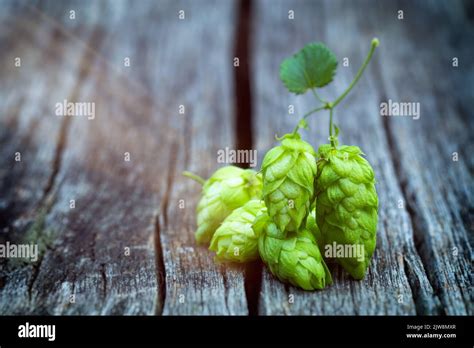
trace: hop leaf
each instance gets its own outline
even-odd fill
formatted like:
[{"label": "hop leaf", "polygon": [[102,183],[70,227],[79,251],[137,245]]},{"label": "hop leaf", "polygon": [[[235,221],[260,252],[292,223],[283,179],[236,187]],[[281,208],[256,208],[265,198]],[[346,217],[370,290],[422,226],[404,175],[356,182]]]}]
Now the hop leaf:
[{"label": "hop leaf", "polygon": [[221,261],[242,262],[250,261],[258,258],[258,235],[253,228],[253,224],[257,216],[263,213],[267,210],[263,201],[259,200],[250,200],[243,206],[234,210],[224,221],[214,234],[209,249],[216,252],[216,258]]},{"label": "hop leaf", "polygon": [[355,255],[344,255],[345,257],[336,258],[337,262],[356,279],[362,279],[365,275],[376,245],[376,233],[378,214],[378,199],[375,187],[374,172],[367,160],[361,156],[361,150],[355,146],[342,146],[336,149],[326,144],[319,147],[318,174],[316,181],[316,212],[317,224],[320,229],[324,245],[336,243],[342,245],[362,245],[364,249],[364,257],[362,261]]},{"label": "hop leaf", "polygon": [[301,50],[290,58],[285,59],[280,66],[280,78],[289,91],[298,94],[303,94],[309,89],[325,86],[331,82],[335,73],[337,65],[337,58],[323,43],[313,43],[307,45]]},{"label": "hop leaf", "polygon": [[203,185],[202,196],[197,206],[197,223],[198,227],[195,236],[198,243],[208,243],[211,239],[215,231],[226,217],[235,209],[243,205],[251,199],[260,199],[262,192],[262,180],[261,175],[250,169],[245,170],[234,166],[229,166],[218,169]]},{"label": "hop leaf", "polygon": [[259,252],[262,259],[268,267],[273,275],[284,282],[288,282],[305,290],[309,290],[322,289],[326,286],[332,284],[332,278],[329,270],[322,257],[317,244],[312,233],[305,228],[296,233],[292,233],[288,234],[279,230],[277,226],[267,218],[267,223],[260,221],[255,224],[255,230],[263,229],[259,233]]},{"label": "hop leaf", "polygon": [[276,224],[281,231],[297,231],[309,212],[310,204],[314,194],[314,182],[317,168],[314,151],[310,144],[300,139],[299,133],[298,134],[285,135],[281,145],[272,149],[266,154],[262,164],[263,182],[263,198],[268,209],[268,214]]}]

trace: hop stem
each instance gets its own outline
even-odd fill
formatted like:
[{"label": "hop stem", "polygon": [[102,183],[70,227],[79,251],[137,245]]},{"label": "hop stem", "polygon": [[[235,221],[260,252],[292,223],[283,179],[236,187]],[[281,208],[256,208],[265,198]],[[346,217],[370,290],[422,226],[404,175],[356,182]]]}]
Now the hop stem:
[{"label": "hop stem", "polygon": [[321,103],[326,104],[327,102],[320,97],[317,93],[315,88],[312,88],[311,90],[316,99],[320,101]]},{"label": "hop stem", "polygon": [[[333,110],[347,95],[357,83],[361,77],[366,67],[370,61],[373,55],[375,48],[379,46],[379,40],[375,37],[371,42],[371,46],[369,52],[362,65],[359,69],[355,77],[351,83],[343,93],[333,102],[328,102],[319,97],[314,88],[311,90],[315,98],[320,102],[324,103],[324,105],[320,107],[314,109],[310,111],[303,116],[303,119],[305,119],[314,113],[318,111],[326,109],[329,110],[330,117],[329,124],[329,134],[331,145],[336,148],[336,143],[335,138],[337,138],[337,133],[335,137],[333,135]],[[296,126],[294,133],[298,130],[298,126]]]},{"label": "hop stem", "polygon": [[202,185],[204,185],[205,181],[206,180],[201,177],[188,171],[184,171],[182,174],[187,177],[193,180],[194,180]]},{"label": "hop stem", "polygon": [[371,43],[371,47],[369,52],[364,62],[360,68],[359,69],[354,79],[348,87],[332,104],[333,108],[339,104],[346,96],[351,90],[359,80],[363,73],[366,67],[370,61],[374,52],[376,47],[378,47],[379,43],[379,41],[377,38],[373,38]]},{"label": "hop stem", "polygon": [[327,105],[325,105],[320,107],[319,107],[312,110],[306,113],[303,117],[303,119],[305,119],[314,113],[322,110],[327,109]]},{"label": "hop stem", "polygon": [[335,144],[333,136],[333,108],[330,108],[330,118],[329,127],[329,131],[331,146],[334,147],[335,147]]}]

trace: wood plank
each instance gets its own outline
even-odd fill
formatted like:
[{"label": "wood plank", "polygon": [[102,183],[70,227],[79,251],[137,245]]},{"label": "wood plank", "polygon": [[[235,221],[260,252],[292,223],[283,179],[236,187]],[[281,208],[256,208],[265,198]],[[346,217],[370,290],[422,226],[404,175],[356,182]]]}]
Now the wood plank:
[{"label": "wood plank", "polygon": [[[472,286],[472,242],[474,233],[474,201],[473,160],[471,155],[474,145],[471,136],[474,130],[471,107],[474,94],[474,63],[472,59],[472,43],[474,39],[472,23],[466,16],[463,1],[454,1],[449,3],[400,1],[395,9],[404,9],[406,14],[404,21],[378,21],[381,8],[371,16],[371,25],[379,29],[390,25],[393,30],[382,31],[381,39],[394,48],[381,51],[380,62],[381,77],[378,86],[385,100],[416,102],[420,103],[420,118],[416,120],[408,117],[387,117],[384,121],[391,141],[393,156],[413,223],[416,248],[424,264],[429,280],[442,304],[442,313],[450,315],[470,315],[474,313]],[[452,67],[452,57],[459,57],[459,67]],[[458,160],[453,160],[455,151],[458,155]]]},{"label": "wood plank", "polygon": [[[335,283],[326,289],[315,292],[305,292],[281,283],[265,270],[263,274],[259,308],[260,313],[266,315],[296,314],[313,315],[330,315],[433,314],[438,312],[439,302],[433,292],[414,244],[410,215],[405,208],[399,209],[397,203],[403,196],[390,155],[389,146],[378,107],[381,98],[375,82],[374,67],[370,66],[352,94],[336,109],[335,119],[342,131],[340,142],[361,147],[375,171],[380,204],[377,247],[366,278],[361,281],[352,280],[337,264],[329,264]],[[341,94],[349,84],[366,55],[372,37],[380,34],[363,24],[369,3],[335,1],[290,3],[286,1],[262,1],[257,2],[256,37],[254,47],[255,67],[256,109],[257,148],[262,156],[272,146],[274,133],[282,134],[291,131],[300,116],[316,105],[312,95],[296,97],[289,94],[279,80],[278,68],[282,60],[312,41],[324,41],[336,54],[340,61],[335,81],[320,94],[330,100]],[[302,131],[305,138],[316,147],[327,142],[328,114],[319,114],[310,121],[311,131]],[[342,67],[342,57],[350,57],[350,67]],[[289,104],[295,105],[296,115],[288,115]],[[288,19],[288,10],[292,10],[296,13],[293,21]],[[374,59],[381,59],[378,51]]]},{"label": "wood plank", "polygon": [[[196,248],[193,237],[195,225],[194,211],[200,191],[198,186],[179,175],[182,170],[189,169],[206,177],[216,170],[216,149],[233,145],[231,81],[232,59],[230,46],[233,36],[233,4],[210,1],[205,6],[188,1],[155,3],[151,1],[133,4],[129,1],[113,2],[113,11],[109,12],[110,3],[96,10],[96,15],[87,17],[87,26],[95,29],[104,45],[95,44],[84,49],[89,60],[86,65],[89,70],[76,100],[95,102],[97,112],[96,119],[72,118],[67,120],[67,140],[61,150],[61,165],[52,189],[47,214],[41,217],[40,234],[51,239],[31,288],[31,301],[27,312],[58,314],[189,314],[246,314],[247,310],[242,269],[215,265],[211,254],[204,248]],[[179,9],[186,10],[186,20],[180,21],[177,16]],[[131,67],[123,67],[123,57],[131,57]],[[186,108],[186,115],[178,115],[178,108],[182,103]],[[181,198],[185,201],[186,209],[178,209]],[[130,163],[124,160],[124,152],[130,153]],[[71,198],[75,200],[75,209],[69,207]],[[219,23],[219,32],[214,26],[208,23]]]},{"label": "wood plank", "polygon": [[[232,55],[236,15],[235,3],[218,1],[206,2],[185,1],[177,3],[175,13],[180,9],[186,10],[187,21],[172,23],[175,34],[174,50],[166,55],[166,66],[174,64],[172,90],[163,90],[159,82],[170,77],[165,71],[154,71],[154,91],[165,99],[168,120],[173,130],[171,137],[175,139],[173,143],[167,176],[170,188],[160,221],[160,230],[166,273],[166,294],[163,315],[246,315],[248,311],[245,293],[243,268],[236,266],[219,266],[214,263],[212,254],[205,248],[196,246],[193,235],[196,227],[195,210],[200,195],[200,186],[179,174],[185,169],[207,178],[220,166],[217,162],[217,149],[234,148],[232,79],[233,59]],[[178,115],[177,111],[180,104],[186,105],[186,115]],[[180,210],[180,200],[184,200],[185,208]]]},{"label": "wood plank", "polygon": [[[17,244],[38,242],[42,252],[45,246],[37,232],[42,220],[42,213],[57,170],[58,162],[58,144],[61,140],[62,128],[61,120],[54,115],[54,103],[65,96],[70,96],[75,93],[78,74],[78,68],[83,57],[82,49],[71,43],[61,30],[51,22],[46,22],[37,12],[21,3],[17,3],[4,12],[0,24],[2,53],[0,72],[2,79],[0,90],[2,97],[0,109],[0,169],[0,190],[2,194],[0,200],[0,243],[8,242]],[[13,259],[0,259],[0,313],[9,314],[29,313],[31,285],[36,273],[37,264],[23,260]],[[78,25],[71,28],[87,40],[91,32],[82,26]],[[21,59],[21,67],[14,66],[16,56]],[[15,152],[21,153],[21,161],[15,162]]]}]

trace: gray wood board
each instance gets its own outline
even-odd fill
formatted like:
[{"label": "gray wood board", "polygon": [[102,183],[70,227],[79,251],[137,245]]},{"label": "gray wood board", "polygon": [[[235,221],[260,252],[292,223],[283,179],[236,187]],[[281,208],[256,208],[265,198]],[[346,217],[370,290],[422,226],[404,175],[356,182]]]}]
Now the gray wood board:
[{"label": "gray wood board", "polygon": [[[49,155],[58,167],[52,169],[44,162],[46,180],[54,180],[48,193],[39,206],[32,210],[33,218],[28,230],[17,231],[21,241],[30,235],[44,246],[40,261],[33,265],[10,265],[2,291],[2,313],[93,314],[244,314],[248,313],[242,268],[216,265],[211,254],[204,248],[195,248],[193,236],[195,225],[194,211],[201,188],[179,174],[186,168],[207,177],[217,168],[216,150],[233,144],[231,71],[232,67],[231,43],[233,38],[233,3],[208,2],[205,6],[190,1],[166,2],[157,7],[150,1],[131,6],[131,1],[114,2],[113,12],[103,6],[93,9],[96,15],[87,17],[85,25],[93,34],[91,39],[79,32],[72,31],[63,13],[76,3],[68,3],[54,9],[55,16],[45,14],[63,30],[74,36],[69,42],[76,50],[55,41],[51,44],[67,54],[85,56],[79,65],[67,60],[63,71],[48,65],[48,56],[36,64],[29,74],[48,79],[48,68],[64,79],[68,72],[80,75],[73,95],[59,85],[56,98],[43,97],[32,106],[47,105],[64,99],[95,102],[96,119],[66,118],[62,127],[50,112],[46,118],[51,123],[41,135],[51,142],[51,149],[59,148],[57,156]],[[36,32],[50,22],[43,19],[29,29]],[[178,12],[182,8],[186,13],[186,20],[178,20]],[[186,108],[186,115],[179,115],[178,108],[182,103]],[[122,60],[130,56],[131,66],[125,67]],[[185,209],[178,209],[180,198],[185,200]],[[63,143],[50,135],[55,129]],[[81,12],[97,5],[80,6]],[[12,179],[20,189],[25,184]],[[75,200],[75,208],[70,209],[70,200]],[[130,153],[130,161],[125,161],[125,153]]]},{"label": "gray wood board", "polygon": [[[176,49],[166,54],[165,65],[176,65],[170,91],[163,90],[167,84],[158,83],[170,77],[165,71],[156,71],[152,78],[154,82],[153,93],[163,95],[168,111],[166,117],[172,132],[170,136],[171,151],[167,164],[166,178],[168,190],[159,223],[166,274],[166,296],[163,315],[246,315],[248,311],[245,293],[243,268],[219,265],[214,262],[212,253],[202,246],[195,246],[194,233],[196,227],[195,210],[201,191],[200,185],[181,175],[182,171],[188,170],[207,178],[222,164],[217,163],[217,151],[226,147],[233,147],[235,142],[233,127],[233,46],[235,23],[235,3],[215,1],[203,3],[192,1],[176,4],[176,10],[183,8],[186,12],[186,21],[170,23],[174,27]],[[185,105],[185,115],[178,114],[179,105]]]},{"label": "gray wood board", "polygon": [[[461,222],[453,223],[445,234],[447,239],[458,242],[459,255],[450,261],[455,267],[435,257],[431,261],[427,255],[435,255],[445,239],[416,227],[420,214],[414,215],[410,205],[423,201],[429,206],[431,201],[423,191],[451,192],[451,210],[441,210],[439,204],[430,204],[430,212],[421,213],[426,222],[434,209],[439,217],[459,215],[466,196],[472,197],[472,182],[467,171],[463,172],[464,184],[416,179],[417,172],[430,173],[439,171],[433,157],[421,152],[416,151],[418,167],[414,166],[410,158],[403,159],[408,172],[400,175],[400,155],[394,148],[392,137],[387,137],[387,121],[380,116],[379,103],[391,95],[385,95],[379,84],[388,78],[389,70],[396,66],[401,70],[417,57],[409,33],[423,28],[407,28],[399,32],[398,27],[411,24],[397,21],[397,4],[379,5],[362,1],[354,2],[332,1],[317,2],[259,1],[256,7],[255,35],[253,48],[254,66],[256,148],[260,151],[259,158],[274,144],[274,135],[291,131],[300,116],[317,105],[312,95],[293,97],[279,81],[279,66],[282,60],[312,41],[323,41],[334,50],[339,59],[338,72],[333,83],[320,93],[328,100],[333,100],[348,86],[367,53],[372,37],[379,36],[382,42],[360,83],[336,110],[335,121],[341,128],[340,142],[360,146],[375,169],[380,204],[377,248],[367,276],[363,281],[351,280],[338,265],[330,264],[335,284],[324,290],[316,292],[305,292],[283,285],[265,270],[263,274],[259,306],[260,314],[435,314],[439,313],[458,314],[473,313],[465,306],[470,301],[450,290],[459,287],[464,290],[470,284],[465,276],[469,268],[469,247],[462,229],[454,231]],[[414,134],[420,142],[432,143],[432,138],[446,138],[427,122],[424,129],[414,128],[414,122],[405,118],[403,128],[390,131],[396,142],[403,143],[405,154],[412,153]],[[316,147],[327,141],[328,114],[316,114],[310,121],[311,131],[302,131],[304,137]],[[419,4],[415,6],[405,3],[406,12],[416,13],[418,26],[429,25],[432,15]],[[437,95],[431,84],[426,84],[422,101],[433,101]],[[434,278],[441,280],[440,272],[450,279],[451,288],[448,293]],[[415,199],[407,197],[402,175],[410,182]],[[425,244],[431,252],[427,254],[418,243],[421,237],[431,241]],[[460,125],[464,124],[454,109],[451,121]],[[446,45],[446,41],[436,41],[433,37],[426,45]],[[402,60],[396,51],[410,48]],[[288,105],[295,105],[295,115],[288,115]],[[348,57],[350,62],[348,68],[342,65],[342,57]],[[294,10],[295,20],[289,20],[287,13]],[[431,62],[423,57],[425,68]],[[432,71],[424,80],[429,81],[433,75]],[[445,22],[443,30],[452,28]],[[392,99],[400,99],[394,92]],[[407,137],[405,132],[410,132],[413,136]],[[405,78],[397,71],[400,80]],[[410,68],[410,74],[418,74]],[[462,192],[457,198],[454,192]]]},{"label": "gray wood board", "polygon": [[[450,315],[470,315],[474,313],[472,286],[472,250],[474,202],[473,160],[471,154],[474,149],[474,143],[470,135],[474,132],[473,116],[470,106],[474,96],[474,68],[472,44],[474,37],[474,24],[467,19],[461,0],[448,3],[432,1],[427,3],[402,1],[395,7],[405,11],[405,20],[392,19],[383,21],[378,15],[380,8],[371,16],[366,28],[372,25],[381,33],[380,38],[392,47],[382,51],[378,63],[379,78],[377,84],[383,101],[416,102],[420,105],[420,119],[405,117],[385,117],[384,120],[398,177],[404,193],[407,207],[412,218],[416,248],[422,260],[429,280],[441,304],[441,312]],[[453,57],[459,58],[459,67],[453,67]],[[381,30],[388,26],[391,30]]]},{"label": "gray wood board", "polygon": [[[108,2],[25,2],[8,2],[1,14],[0,29],[1,64],[0,139],[0,242],[39,243],[40,261],[0,260],[0,314],[248,314],[256,299],[246,298],[243,266],[217,265],[209,251],[194,244],[195,209],[200,193],[199,185],[180,175],[186,169],[207,178],[218,167],[216,151],[236,144],[234,116],[233,63],[237,7],[235,2],[205,1],[141,1],[137,4],[125,0]],[[280,62],[311,41],[324,41],[340,60],[335,81],[320,94],[334,100],[350,83],[367,52],[371,38],[378,35],[381,44],[360,83],[335,111],[335,120],[342,130],[340,142],[360,146],[375,169],[380,203],[377,249],[365,280],[353,281],[337,264],[329,264],[336,284],[322,291],[305,292],[278,282],[264,268],[258,300],[258,314],[309,314],[313,315],[354,314],[472,314],[473,178],[472,111],[474,72],[472,58],[473,25],[460,1],[404,2],[374,3],[370,1],[259,1],[253,4],[251,65],[253,94],[254,145],[261,159],[275,143],[274,135],[291,131],[300,116],[316,104],[312,95],[294,97],[278,79]],[[379,104],[388,100],[421,102],[421,119],[380,116]],[[54,105],[61,100],[95,102],[96,118],[54,116]],[[315,147],[327,141],[328,115],[321,113],[310,118],[310,130],[301,133]],[[15,56],[22,59],[21,69],[13,65]],[[178,10],[185,10],[186,20],[178,20]],[[253,289],[256,272],[246,279]],[[459,67],[452,68],[452,57],[459,57]],[[76,10],[76,20],[68,19],[69,10]],[[343,56],[351,59],[348,68],[342,65]],[[404,10],[404,20],[396,19],[399,9]],[[295,105],[295,114],[288,115],[288,105]],[[289,10],[295,11],[295,20],[288,20]],[[131,67],[124,67],[124,58],[129,56]],[[22,156],[22,162],[14,161],[17,150]],[[179,105],[185,106],[185,114],[179,114]],[[452,161],[455,151],[459,161]]]},{"label": "gray wood board", "polygon": [[[63,131],[62,122],[54,113],[56,103],[77,93],[77,84],[81,73],[79,68],[87,59],[82,48],[70,41],[68,36],[59,27],[30,7],[12,7],[12,13],[1,20],[2,65],[2,77],[1,92],[3,96],[0,117],[1,131],[1,204],[1,242],[42,244],[44,252],[43,234],[37,230],[42,226],[47,199],[51,190],[58,167],[60,147]],[[31,287],[36,276],[37,266],[24,260],[12,259],[8,262],[3,258],[0,267],[0,313],[19,314],[28,313],[30,306]],[[89,40],[91,33],[90,28],[78,25],[71,25],[71,31]],[[15,58],[21,58],[21,66],[15,66]],[[16,152],[21,153],[21,161],[15,161]]]}]

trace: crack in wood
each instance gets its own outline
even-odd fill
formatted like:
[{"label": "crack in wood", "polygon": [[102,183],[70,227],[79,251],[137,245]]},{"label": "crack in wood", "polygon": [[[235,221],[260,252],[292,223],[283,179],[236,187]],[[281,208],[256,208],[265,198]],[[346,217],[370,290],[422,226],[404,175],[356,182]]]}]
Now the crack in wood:
[{"label": "crack in wood", "polygon": [[179,149],[179,144],[176,140],[171,146],[169,159],[167,169],[168,167],[168,173],[166,181],[166,188],[161,201],[161,206],[155,217],[155,232],[154,234],[156,266],[157,282],[158,286],[156,307],[155,312],[156,315],[162,315],[164,309],[166,297],[166,272],[161,237],[161,231],[162,227],[167,228],[168,224],[168,211],[169,201],[172,190],[174,178],[176,174],[177,156]]},{"label": "crack in wood", "polygon": [[62,157],[67,140],[68,133],[69,127],[69,123],[67,117],[62,121],[59,133],[58,139],[55,150],[54,158],[52,164],[52,170],[45,187],[41,198],[38,205],[40,208],[44,206],[45,202],[48,198],[55,184],[57,175],[61,167]]},{"label": "crack in wood", "polygon": [[245,291],[247,299],[248,311],[249,315],[253,316],[258,315],[259,302],[260,298],[261,285],[263,266],[260,260],[257,260],[246,264],[244,276],[245,278]]},{"label": "crack in wood", "polygon": [[106,301],[107,289],[107,281],[106,270],[105,272],[106,265],[105,263],[101,263],[100,266],[100,273],[103,285],[103,289],[102,293],[103,301],[104,303]]},{"label": "crack in wood", "polygon": [[154,243],[155,251],[156,271],[157,283],[158,287],[157,292],[157,298],[155,310],[155,315],[162,315],[165,301],[166,297],[166,278],[164,262],[162,245],[161,244],[161,239],[160,216],[158,211],[156,211],[154,219]]},{"label": "crack in wood", "polygon": [[164,227],[168,227],[168,209],[169,201],[172,190],[174,178],[176,174],[177,155],[179,150],[179,143],[176,141],[171,144],[170,153],[168,165],[169,170],[168,172],[166,184],[166,189],[162,198],[161,205],[161,212],[163,219]]},{"label": "crack in wood", "polygon": [[234,120],[236,140],[236,149],[251,149],[253,140],[252,117],[252,93],[250,80],[251,76],[251,64],[250,37],[253,8],[251,0],[240,0],[239,4],[235,42],[235,57],[239,57],[239,66],[234,68],[234,92],[235,90],[234,107],[235,111],[234,116]]},{"label": "crack in wood", "polygon": [[[235,42],[235,57],[239,57],[240,61],[240,66],[234,69],[234,89],[235,93],[234,104],[235,146],[238,149],[244,149],[251,150],[253,147],[252,106],[251,71],[252,53],[250,45],[254,8],[251,0],[241,0],[239,4]],[[244,278],[244,282],[248,311],[249,315],[258,315],[258,309],[261,286],[262,265],[259,260],[245,265]]]},{"label": "crack in wood", "polygon": [[229,286],[228,282],[227,275],[223,267],[220,268],[220,273],[222,277],[225,294],[224,299],[225,300],[226,312],[231,313],[231,309],[229,306],[229,302],[228,300],[230,292],[229,290]]},{"label": "crack in wood", "polygon": [[30,278],[28,282],[28,298],[31,305],[32,297],[32,292],[33,286],[36,280],[39,273],[39,270],[41,266],[44,256],[45,255],[40,255],[38,259],[37,263],[32,265],[32,270]]}]

